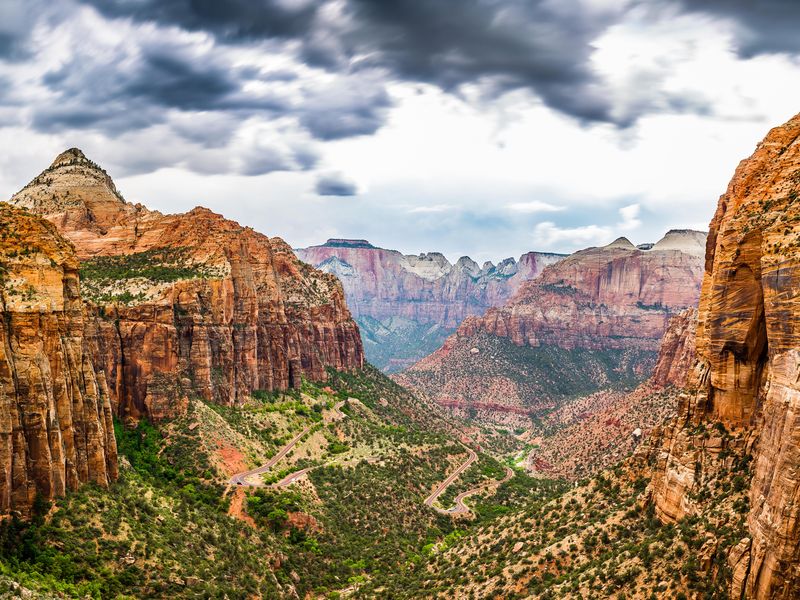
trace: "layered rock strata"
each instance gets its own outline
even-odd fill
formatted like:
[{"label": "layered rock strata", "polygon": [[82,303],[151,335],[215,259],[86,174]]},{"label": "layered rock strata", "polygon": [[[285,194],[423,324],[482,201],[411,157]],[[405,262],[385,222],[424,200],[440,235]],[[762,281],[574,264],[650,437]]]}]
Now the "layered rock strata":
[{"label": "layered rock strata", "polygon": [[96,368],[80,294],[77,258],[70,243],[61,237],[50,223],[0,202],[0,308],[2,312],[0,331],[0,514],[14,511],[29,514],[37,496],[50,500],[89,481],[105,487],[117,477],[117,454],[113,428],[111,402],[103,371]]},{"label": "layered rock strata", "polygon": [[674,386],[680,388],[685,387],[688,383],[695,364],[696,356],[695,347],[698,312],[696,308],[690,308],[672,317],[662,340],[658,359],[651,378],[652,383],[657,387]]},{"label": "layered rock strata", "polygon": [[166,215],[124,201],[105,172],[74,148],[58,156],[52,165],[12,198],[12,203],[49,219],[75,246],[81,265],[83,286],[94,305],[88,327],[98,363],[104,367],[115,412],[125,418],[149,417],[158,420],[181,414],[191,393],[228,406],[242,401],[255,390],[280,390],[299,385],[302,376],[318,380],[326,378],[326,368],[349,369],[363,365],[363,351],[358,329],[346,306],[342,289],[336,278],[303,264],[282,240],[265,236],[201,207],[179,215]]},{"label": "layered rock strata", "polygon": [[[697,331],[697,368],[679,406],[678,417],[665,429],[653,491],[658,516],[669,522],[697,512],[707,457],[725,455],[745,457],[738,463],[751,465],[735,475],[749,479],[749,537],[741,541],[727,559],[733,574],[732,598],[800,598],[800,360],[800,115],[770,132],[751,157],[740,164],[725,194],[721,197],[710,228]],[[713,426],[724,434],[702,435]]]},{"label": "layered rock strata", "polygon": [[467,338],[481,331],[497,336],[509,338],[514,344],[531,346],[554,345],[562,348],[617,349],[637,348],[657,351],[662,337],[672,316],[689,307],[695,306],[698,300],[703,267],[700,256],[676,249],[658,250],[659,242],[651,250],[643,251],[635,247],[624,237],[607,246],[580,251],[548,268],[536,279],[523,283],[516,294],[503,307],[489,310],[483,317],[466,319],[458,331],[458,336]]},{"label": "layered rock strata", "polygon": [[397,371],[412,364],[438,347],[467,316],[482,315],[489,308],[501,305],[511,297],[523,281],[537,277],[545,267],[564,257],[558,254],[533,252],[522,255],[518,261],[508,258],[496,265],[489,261],[481,265],[466,256],[451,264],[441,253],[433,252],[416,255],[404,255],[397,251],[375,247],[365,240],[330,239],[326,244],[295,250],[301,259],[326,272],[336,275],[342,282],[348,304],[360,326],[369,360],[386,371]]}]

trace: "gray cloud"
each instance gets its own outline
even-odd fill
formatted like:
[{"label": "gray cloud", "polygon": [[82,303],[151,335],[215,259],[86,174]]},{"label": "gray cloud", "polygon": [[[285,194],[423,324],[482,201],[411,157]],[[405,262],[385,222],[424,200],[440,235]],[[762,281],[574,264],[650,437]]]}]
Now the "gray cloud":
[{"label": "gray cloud", "polygon": [[208,31],[221,40],[236,41],[247,41],[268,38],[292,38],[305,35],[319,7],[320,2],[287,2],[280,0],[260,0],[256,2],[251,0],[138,0],[133,2],[126,0],[84,0],[85,3],[93,6],[107,17],[114,18],[122,17],[177,26],[190,31]]},{"label": "gray cloud", "polygon": [[800,51],[800,36],[797,29],[800,24],[800,1],[791,0],[679,0],[681,7],[687,12],[703,13],[716,17],[730,19],[736,26],[738,34],[733,40],[741,56],[749,58],[761,54],[783,53],[796,54]]},{"label": "gray cloud", "polygon": [[332,173],[319,176],[315,185],[315,190],[318,195],[323,196],[354,196],[358,194],[358,187],[356,183],[350,180],[343,175],[338,173]]},{"label": "gray cloud", "polygon": [[[320,153],[307,138],[322,142],[375,133],[385,124],[392,102],[386,86],[393,81],[425,82],[455,94],[471,83],[487,101],[513,90],[529,90],[553,109],[585,123],[602,122],[626,128],[648,113],[713,114],[713,103],[706,98],[663,88],[661,79],[678,65],[642,68],[625,88],[614,88],[594,70],[591,60],[596,40],[636,8],[680,10],[731,21],[738,33],[733,40],[742,57],[774,52],[800,52],[796,26],[800,19],[800,2],[790,0],[624,0],[612,8],[590,8],[579,0],[439,0],[432,2],[406,0],[67,0],[57,5],[38,1],[6,0],[0,3],[0,62],[35,61],[45,49],[40,40],[56,39],[89,15],[95,20],[75,34],[80,41],[37,81],[45,93],[16,94],[17,83],[8,76],[10,91],[0,95],[3,123],[8,123],[13,105],[19,121],[43,133],[81,131],[117,138],[123,134],[164,126],[159,138],[180,137],[174,148],[194,147],[205,156],[186,158],[182,163],[205,172],[221,163],[207,152],[230,144],[240,124],[250,119],[292,123],[294,141],[251,148],[240,143],[241,155],[226,162],[234,172],[249,174],[314,168]],[[91,32],[99,19],[120,19],[107,27],[125,29],[124,42],[98,48]],[[278,68],[269,68],[254,58],[271,51],[289,59]],[[46,28],[36,38],[30,37],[39,24]],[[139,168],[147,168],[151,161],[143,157]]]}]

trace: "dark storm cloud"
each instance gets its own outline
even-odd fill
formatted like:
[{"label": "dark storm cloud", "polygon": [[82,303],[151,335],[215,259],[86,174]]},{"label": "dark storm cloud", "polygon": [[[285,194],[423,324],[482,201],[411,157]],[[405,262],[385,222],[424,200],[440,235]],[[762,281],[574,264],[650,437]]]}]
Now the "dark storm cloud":
[{"label": "dark storm cloud", "polygon": [[[297,2],[234,0],[139,0],[84,0],[107,16],[178,26],[191,31],[204,31],[225,42],[250,42],[269,39],[294,40],[303,59],[310,64],[341,72],[370,67],[384,67],[393,78],[431,83],[451,92],[466,83],[481,82],[490,96],[525,87],[537,93],[547,105],[584,121],[615,121],[609,101],[602,95],[588,63],[592,41],[620,14],[585,11],[574,1],[554,2],[547,0],[438,0],[432,3],[415,0],[348,0],[338,20],[325,15],[322,1]],[[336,126],[320,127],[313,118],[306,120],[310,127],[332,137],[375,130],[358,113],[348,116],[361,122],[356,126],[344,122],[340,135]]]},{"label": "dark storm cloud", "polygon": [[[293,82],[298,76],[287,71],[267,71],[263,77],[259,70],[250,66],[233,66],[236,51],[226,47],[199,50],[190,43],[158,43],[147,39],[132,58],[124,49],[100,59],[77,53],[56,69],[45,74],[41,81],[60,100],[32,108],[32,124],[39,131],[92,128],[114,135],[170,120],[170,110],[186,112],[214,112],[243,120],[255,115],[272,119],[292,117],[316,139],[329,140],[373,133],[383,125],[390,100],[382,81],[365,76],[355,78],[344,74],[329,83],[304,85],[296,98],[273,90],[275,86]],[[209,145],[220,145],[219,130],[209,132]],[[246,86],[250,83],[265,83],[267,88],[256,91]]]},{"label": "dark storm cloud", "polygon": [[596,80],[588,65],[592,42],[613,20],[613,14],[589,14],[573,2],[553,2],[542,0],[510,0],[505,2],[480,0],[443,0],[436,2],[361,0],[350,0],[354,25],[345,38],[352,52],[368,56],[367,62],[384,65],[401,78],[432,83],[446,90],[453,90],[466,83],[486,80],[495,94],[524,87],[533,90],[551,107],[586,121],[613,121],[607,100],[595,92]]},{"label": "dark storm cloud", "polygon": [[289,2],[276,0],[84,0],[85,4],[93,6],[104,15],[111,18],[125,17],[140,21],[145,21],[177,26],[190,31],[205,31],[211,33],[221,40],[236,41],[257,40],[267,38],[292,38],[305,36],[318,9],[319,2]]},{"label": "dark storm cloud", "polygon": [[782,53],[797,54],[800,50],[800,35],[797,30],[800,25],[800,1],[796,0],[680,0],[681,7],[687,12],[702,13],[731,20],[736,24],[738,33],[733,40],[740,55],[747,58],[762,54]]},{"label": "dark storm cloud", "polygon": [[340,174],[335,173],[320,176],[317,180],[315,186],[316,193],[321,196],[355,196],[358,192],[357,184]]}]

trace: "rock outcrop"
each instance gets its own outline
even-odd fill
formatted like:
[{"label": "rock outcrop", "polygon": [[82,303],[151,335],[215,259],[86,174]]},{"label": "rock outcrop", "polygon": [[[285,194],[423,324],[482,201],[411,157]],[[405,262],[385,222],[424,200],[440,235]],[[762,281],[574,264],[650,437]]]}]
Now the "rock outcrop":
[{"label": "rock outcrop", "polygon": [[[618,349],[638,348],[656,351],[672,315],[697,304],[703,267],[701,257],[675,249],[658,250],[659,242],[651,250],[641,251],[623,237],[607,246],[579,251],[547,269],[536,279],[523,283],[513,298],[501,308],[489,310],[483,317],[466,319],[457,332],[460,337],[470,337],[481,331],[497,336],[509,338],[514,344],[531,346],[552,345],[563,348]],[[676,236],[670,232],[665,239]],[[692,236],[702,235],[692,231]]]},{"label": "rock outcrop", "polygon": [[105,172],[74,148],[58,156],[52,165],[12,198],[12,203],[49,219],[74,245],[81,263],[82,284],[87,297],[96,305],[87,328],[95,349],[95,361],[104,367],[115,412],[126,419],[146,416],[158,420],[182,413],[190,393],[228,406],[242,401],[255,390],[279,390],[299,385],[301,377],[325,379],[327,367],[350,369],[363,365],[363,351],[358,330],[347,309],[341,287],[336,278],[303,264],[282,240],[265,236],[200,207],[179,215],[166,215],[124,201]]},{"label": "rock outcrop", "polygon": [[[721,198],[710,228],[697,331],[697,367],[680,404],[677,418],[665,429],[653,491],[658,516],[669,522],[697,512],[707,456],[721,452],[745,458],[735,464],[752,466],[733,475],[750,479],[749,537],[737,545],[727,560],[733,572],[732,598],[800,598],[800,380],[800,140],[800,114],[785,125],[772,130],[750,158],[740,164],[725,194]],[[727,433],[720,439],[702,435],[713,426]]]},{"label": "rock outcrop", "polygon": [[60,236],[49,222],[0,202],[0,299],[3,321],[0,327],[0,514],[14,511],[29,514],[37,496],[50,500],[89,481],[104,486],[117,478],[117,458],[110,399],[103,371],[97,369],[90,346],[79,288],[78,262],[71,244]]},{"label": "rock outcrop", "polygon": [[361,329],[367,357],[373,364],[387,371],[396,371],[408,366],[436,349],[467,316],[483,315],[488,308],[500,306],[510,298],[523,281],[534,278],[547,266],[561,259],[563,255],[534,252],[526,253],[517,261],[509,257],[496,265],[487,261],[482,267],[466,255],[452,265],[441,253],[433,252],[416,255],[404,255],[397,251],[375,247],[365,240],[332,239],[322,245],[296,250],[297,255],[303,260],[326,272],[336,275],[342,282],[348,304]]},{"label": "rock outcrop", "polygon": [[[565,398],[591,393],[611,385],[632,385],[644,380],[653,368],[661,339],[673,315],[697,304],[703,269],[702,257],[676,249],[640,250],[622,237],[607,246],[580,251],[545,269],[539,277],[522,283],[514,297],[502,307],[488,310],[484,317],[468,317],[442,347],[404,372],[398,380],[444,405],[466,407],[503,405],[517,412],[533,412],[552,407]],[[671,233],[667,237],[680,238],[684,235]],[[691,231],[690,239],[703,235]]]},{"label": "rock outcrop", "polygon": [[657,387],[674,386],[682,389],[687,385],[695,363],[696,354],[695,349],[698,312],[696,308],[690,308],[672,317],[661,343],[658,359],[651,378],[652,383]]}]

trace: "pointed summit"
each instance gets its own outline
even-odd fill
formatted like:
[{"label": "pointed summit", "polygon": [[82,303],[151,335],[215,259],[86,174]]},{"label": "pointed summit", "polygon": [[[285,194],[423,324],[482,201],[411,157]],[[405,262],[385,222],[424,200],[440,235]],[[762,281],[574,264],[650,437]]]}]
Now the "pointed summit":
[{"label": "pointed summit", "polygon": [[10,199],[11,204],[48,219],[64,231],[82,231],[96,235],[104,235],[112,226],[129,220],[133,214],[142,211],[124,201],[107,172],[92,161],[78,148],[70,148],[57,156],[51,165]]},{"label": "pointed summit", "polygon": [[696,256],[701,257],[705,257],[707,233],[695,230],[681,229],[675,229],[667,232],[664,237],[653,246],[652,250],[656,251],[677,250]]},{"label": "pointed summit", "polygon": [[630,240],[623,236],[618,238],[611,243],[604,247],[607,248],[614,248],[631,249],[635,249],[635,247]]},{"label": "pointed summit", "polygon": [[91,161],[89,161],[83,152],[79,148],[73,147],[59,154],[50,166],[49,169],[54,169],[61,166],[72,164],[82,163],[95,166]]}]

